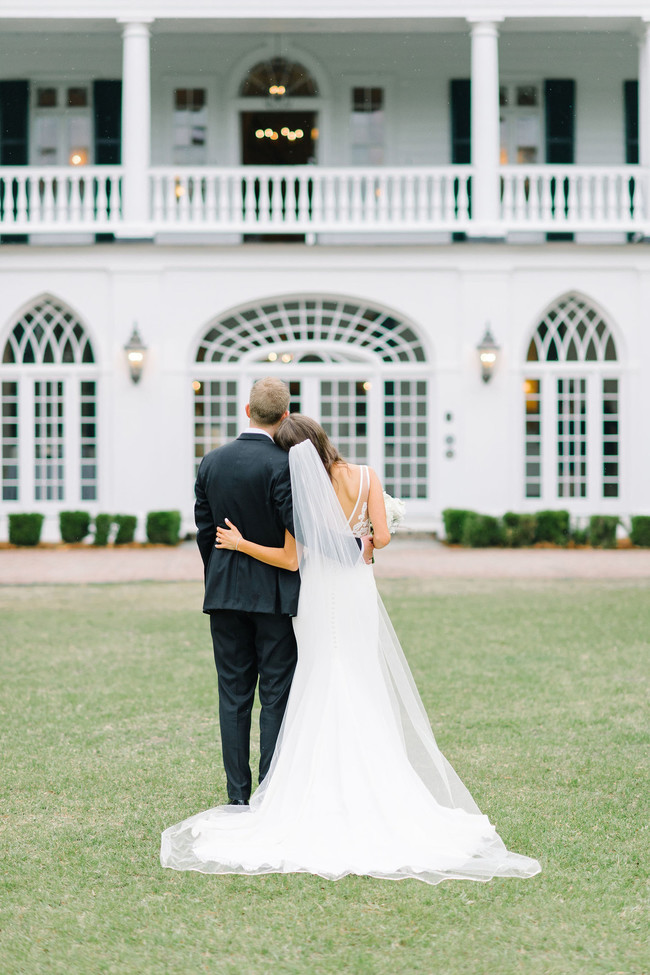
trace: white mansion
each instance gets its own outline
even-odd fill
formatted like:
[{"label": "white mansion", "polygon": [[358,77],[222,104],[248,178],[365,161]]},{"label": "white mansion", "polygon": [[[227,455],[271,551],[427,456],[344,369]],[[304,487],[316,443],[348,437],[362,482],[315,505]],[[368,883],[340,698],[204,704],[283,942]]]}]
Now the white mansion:
[{"label": "white mansion", "polygon": [[195,465],[204,453],[238,434],[251,381],[274,373],[291,383],[292,407],[319,418],[347,458],[375,465],[390,492],[409,500],[410,525],[437,526],[444,507],[467,507],[492,513],[566,507],[574,516],[650,514],[650,86],[650,8],[645,0],[471,0],[280,0],[274,5],[248,0],[2,0],[0,10],[0,376],[2,399],[2,476],[0,540],[6,539],[9,512],[39,511],[47,515],[45,538],[56,538],[59,510],[132,514],[178,507],[191,528]]}]

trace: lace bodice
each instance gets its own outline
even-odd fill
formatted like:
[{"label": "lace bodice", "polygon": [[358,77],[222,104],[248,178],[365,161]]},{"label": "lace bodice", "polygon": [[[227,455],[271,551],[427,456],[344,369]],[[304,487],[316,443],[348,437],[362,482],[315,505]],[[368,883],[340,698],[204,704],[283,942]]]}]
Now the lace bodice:
[{"label": "lace bodice", "polygon": [[362,537],[370,534],[370,520],[368,514],[368,500],[370,481],[368,467],[363,465],[361,471],[358,497],[353,511],[348,520],[348,522],[354,535],[358,537]]}]

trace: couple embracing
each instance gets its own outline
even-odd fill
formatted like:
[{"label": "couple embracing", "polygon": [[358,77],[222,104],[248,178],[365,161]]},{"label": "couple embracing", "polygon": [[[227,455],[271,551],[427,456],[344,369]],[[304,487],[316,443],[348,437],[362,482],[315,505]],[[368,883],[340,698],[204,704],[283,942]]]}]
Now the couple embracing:
[{"label": "couple embracing", "polygon": [[[205,612],[209,614],[218,679],[220,727],[229,801],[164,830],[161,849],[161,865],[179,870],[247,874],[307,872],[333,880],[353,873],[396,880],[411,877],[434,884],[450,878],[488,880],[495,876],[531,877],[541,869],[536,860],[510,852],[439,750],[404,655],[376,589],[370,561],[372,549],[390,541],[381,483],[372,469],[345,463],[316,421],[288,413],[289,391],[279,380],[268,378],[254,384],[247,409],[251,426],[236,441],[206,455],[199,469],[196,487],[197,540],[205,566]],[[251,714],[258,678],[261,709],[259,786],[252,796],[249,757]]]}]

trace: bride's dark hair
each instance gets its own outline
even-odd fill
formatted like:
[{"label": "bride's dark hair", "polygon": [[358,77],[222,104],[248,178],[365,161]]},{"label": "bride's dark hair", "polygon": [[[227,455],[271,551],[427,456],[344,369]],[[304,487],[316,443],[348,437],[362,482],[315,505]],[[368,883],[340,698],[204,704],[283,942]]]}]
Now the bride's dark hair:
[{"label": "bride's dark hair", "polygon": [[280,424],[274,438],[276,443],[287,452],[293,446],[310,439],[317,451],[330,479],[332,478],[332,469],[335,464],[345,462],[321,426],[313,419],[305,415],[294,413],[286,417]]}]

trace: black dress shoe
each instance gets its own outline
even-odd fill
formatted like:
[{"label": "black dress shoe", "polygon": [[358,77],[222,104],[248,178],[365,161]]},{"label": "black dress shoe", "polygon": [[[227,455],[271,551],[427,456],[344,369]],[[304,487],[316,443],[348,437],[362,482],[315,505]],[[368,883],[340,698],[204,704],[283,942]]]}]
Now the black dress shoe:
[{"label": "black dress shoe", "polygon": [[250,801],[242,799],[229,799],[227,805],[242,806],[248,806]]}]

